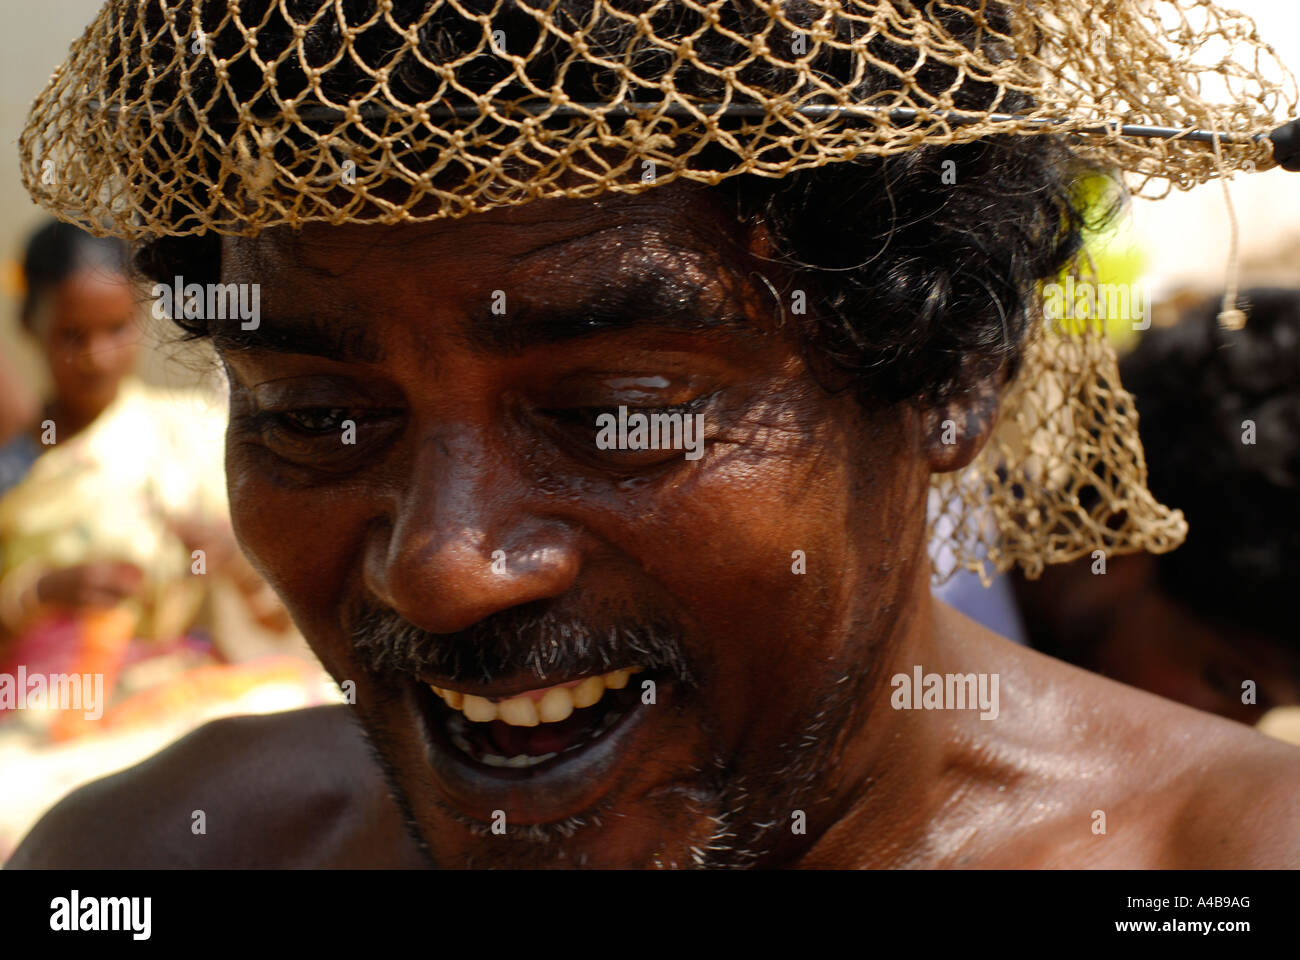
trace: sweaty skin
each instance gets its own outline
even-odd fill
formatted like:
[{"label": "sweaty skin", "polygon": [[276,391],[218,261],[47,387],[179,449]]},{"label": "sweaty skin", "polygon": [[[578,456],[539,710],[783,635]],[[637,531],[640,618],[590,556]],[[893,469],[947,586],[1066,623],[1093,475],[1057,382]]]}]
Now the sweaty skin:
[{"label": "sweaty skin", "polygon": [[[216,336],[233,390],[227,464],[234,527],[247,556],[275,588],[332,676],[355,684],[355,706],[216,722],[139,767],[72,794],[32,830],[10,865],[470,865],[921,867],[1300,866],[1300,752],[1241,727],[1105,680],[1006,642],[930,598],[924,508],[930,472],[956,469],[977,452],[991,419],[985,402],[867,408],[812,369],[781,306],[794,283],[767,259],[761,229],[741,236],[703,190],[667,186],[636,197],[540,202],[457,221],[384,228],[314,226],[225,243],[222,280],[261,283],[263,342]],[[640,708],[611,755],[579,776],[556,772],[510,783],[459,776],[450,764],[431,763],[408,682],[386,681],[367,670],[351,639],[362,604],[396,613],[433,643],[458,644],[468,628],[525,606],[597,626],[667,617],[678,624],[692,683],[663,677],[655,704]],[[662,407],[697,401],[706,421],[705,457],[597,450],[570,413],[627,406]],[[1000,704],[996,720],[972,710],[893,710],[889,678],[919,666],[927,673],[997,674]],[[464,693],[507,696],[531,685],[523,673],[447,684]],[[940,442],[941,422],[968,424],[957,444]],[[270,416],[288,410],[315,433],[291,430]],[[382,763],[375,762],[346,714],[359,718]],[[190,815],[208,810],[208,834],[191,836]],[[355,426],[355,443],[339,443],[342,412]],[[485,829],[498,809],[510,826],[502,837]],[[306,318],[334,332],[298,335]],[[704,330],[680,322],[688,313],[708,321]]]}]

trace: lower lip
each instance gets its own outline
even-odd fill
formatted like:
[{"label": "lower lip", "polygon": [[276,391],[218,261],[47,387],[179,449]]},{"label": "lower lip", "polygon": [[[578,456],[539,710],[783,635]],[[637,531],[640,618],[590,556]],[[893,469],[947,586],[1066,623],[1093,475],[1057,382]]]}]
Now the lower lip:
[{"label": "lower lip", "polygon": [[[450,804],[471,818],[490,823],[503,810],[507,822],[524,825],[554,822],[589,811],[613,787],[634,736],[643,727],[652,711],[638,702],[598,738],[581,747],[531,768],[493,768],[474,762],[450,742],[439,716],[420,701],[414,685],[407,691],[411,706],[417,716],[429,763],[438,785]],[[666,706],[667,684],[657,690],[657,707]]]}]

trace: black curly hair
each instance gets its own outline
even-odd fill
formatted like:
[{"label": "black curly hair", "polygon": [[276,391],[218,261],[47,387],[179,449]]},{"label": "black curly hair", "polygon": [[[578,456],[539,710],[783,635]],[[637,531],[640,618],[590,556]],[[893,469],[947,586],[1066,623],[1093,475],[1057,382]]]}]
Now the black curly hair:
[{"label": "black curly hair", "polygon": [[1218,298],[1186,313],[1175,327],[1151,329],[1121,364],[1121,377],[1141,413],[1139,427],[1149,469],[1149,488],[1158,499],[1185,511],[1190,531],[1183,547],[1157,558],[1157,575],[1162,591],[1208,619],[1246,627],[1295,644],[1293,601],[1300,593],[1300,289],[1260,289],[1244,292],[1250,322],[1240,331],[1226,330],[1217,322]]},{"label": "black curly hair", "polygon": [[[832,163],[775,179],[745,174],[711,187],[745,225],[763,223],[775,243],[775,257],[789,266],[809,298],[807,314],[799,319],[806,347],[852,375],[853,389],[864,402],[945,401],[999,371],[1014,376],[1031,322],[1038,283],[1057,274],[1079,254],[1085,222],[1081,183],[1091,173],[1054,137],[1002,136],[959,145],[919,148],[901,156]],[[220,282],[220,240],[209,235],[153,240],[137,251],[136,262],[144,276],[166,282],[178,274],[203,283]],[[371,66],[394,63],[389,87],[397,98],[426,99],[438,78],[412,58],[394,61],[401,37],[384,27],[368,30],[357,42],[357,55]],[[995,57],[1008,56],[987,28],[1010,33],[1009,14],[996,1],[968,0],[935,6],[933,13],[953,35]],[[838,21],[840,36],[866,44],[876,59],[909,70],[917,86],[935,92],[952,88],[959,77],[952,66],[931,61],[917,67],[917,50],[863,33],[863,25]],[[484,27],[456,13],[438,14],[421,30],[423,54],[431,59],[481,44]],[[293,29],[272,0],[245,0],[240,9],[244,22],[257,22],[258,55],[269,61],[294,41]],[[492,15],[514,52],[528,52],[539,39],[536,19],[513,3],[463,0],[458,6]],[[547,80],[547,56],[534,52],[528,61],[538,87],[557,82],[576,102],[606,98],[609,76],[575,66]],[[154,97],[175,103],[172,52],[156,0],[142,7],[158,72],[148,74]],[[965,78],[954,93],[959,108],[1015,111],[1031,106],[1025,95]],[[221,27],[225,3],[207,2],[198,13],[216,56],[233,57],[246,42],[236,29]],[[260,70],[245,55],[230,62],[228,85],[257,110],[270,107]],[[718,31],[703,31],[695,54],[717,67],[742,61],[747,50]],[[669,3],[653,13],[656,35],[686,34],[705,26],[697,10]],[[485,90],[510,76],[503,60],[486,53],[457,74],[466,85]],[[326,15],[309,28],[303,41],[308,61],[325,60],[338,43],[338,20]],[[735,3],[720,9],[724,26],[742,37],[756,32],[769,15],[755,3]],[[330,96],[344,101],[372,83],[365,72],[346,62],[324,75]],[[719,80],[708,72],[679,69],[662,56],[678,91],[706,97]],[[624,50],[636,22],[604,18],[609,30],[586,37],[594,49]],[[790,81],[757,59],[739,71],[742,82],[772,92]],[[826,48],[813,64],[821,74],[843,80],[854,75],[849,55]],[[303,90],[307,81],[294,57],[276,70],[277,90],[286,99]],[[878,68],[859,78],[862,100],[898,86],[898,73]],[[224,89],[200,72],[189,102],[221,105]],[[417,0],[396,0],[390,15],[396,23],[413,23],[428,7]],[[308,22],[325,0],[287,0],[283,8],[299,24]],[[552,15],[581,24],[591,0],[564,0]],[[374,12],[372,0],[342,0],[344,16],[356,23]],[[792,0],[786,12],[795,23],[821,15],[822,9]],[[277,147],[276,158],[291,165],[297,147],[291,134]],[[189,336],[207,337],[202,321],[179,319]],[[201,204],[174,207],[176,218],[193,217]],[[633,12],[650,6],[641,0],[620,4]],[[169,135],[183,139],[187,135],[179,124]],[[204,120],[219,125],[219,108]],[[170,16],[190,17],[187,5]],[[708,150],[693,162],[710,163]]]}]

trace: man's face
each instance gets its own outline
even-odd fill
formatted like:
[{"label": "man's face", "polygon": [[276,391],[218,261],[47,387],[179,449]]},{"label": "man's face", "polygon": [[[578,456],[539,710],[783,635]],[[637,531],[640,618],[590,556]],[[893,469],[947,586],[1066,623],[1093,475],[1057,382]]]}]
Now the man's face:
[{"label": "man's face", "polygon": [[[923,510],[928,470],[911,407],[866,413],[847,391],[827,392],[805,364],[788,306],[773,296],[786,280],[762,257],[763,238],[726,222],[703,190],[668,187],[598,202],[546,201],[460,220],[382,228],[320,226],[225,242],[222,281],[261,284],[261,327],[244,333],[235,320],[215,333],[232,382],[227,471],[234,525],[246,552],[277,590],[331,675],[355,685],[355,707],[415,828],[439,864],[681,865],[778,859],[831,820],[864,772],[841,760],[865,736],[879,666],[911,622],[924,591]],[[704,451],[600,449],[597,416],[637,411],[702,414]],[[578,689],[585,691],[564,720],[530,724],[529,707],[504,701],[521,695],[558,716]],[[639,667],[622,690],[586,678]],[[808,835],[792,833],[792,813],[803,806]]]}]

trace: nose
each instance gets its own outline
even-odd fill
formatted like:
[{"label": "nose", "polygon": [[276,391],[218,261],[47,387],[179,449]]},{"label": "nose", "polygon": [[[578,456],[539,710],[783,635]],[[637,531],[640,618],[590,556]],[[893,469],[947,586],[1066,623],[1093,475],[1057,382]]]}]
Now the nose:
[{"label": "nose", "polygon": [[484,444],[480,434],[464,430],[453,436],[444,431],[421,442],[402,490],[393,497],[391,514],[373,528],[365,546],[365,586],[378,600],[416,626],[433,633],[460,632],[489,615],[521,604],[560,596],[576,582],[580,564],[578,533],[571,523],[545,514],[544,494],[523,475],[509,450]]}]

